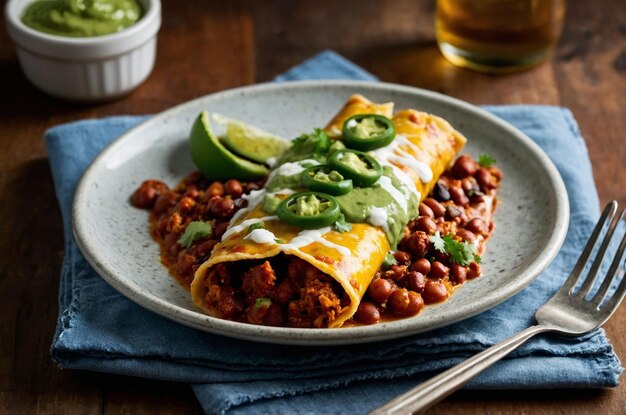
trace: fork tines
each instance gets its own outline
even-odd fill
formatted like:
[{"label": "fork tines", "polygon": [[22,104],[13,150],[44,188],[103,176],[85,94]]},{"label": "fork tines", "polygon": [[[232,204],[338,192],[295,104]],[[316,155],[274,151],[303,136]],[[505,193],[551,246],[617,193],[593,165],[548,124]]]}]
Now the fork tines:
[{"label": "fork tines", "polygon": [[[606,206],[588,241],[568,279],[561,290],[582,300],[586,298],[592,291],[599,271],[608,248],[618,225],[624,221],[626,209],[622,209],[620,215],[616,215],[618,205],[617,201],[611,201]],[[602,303],[611,286],[620,274],[619,269],[622,257],[626,248],[626,232],[625,232],[608,271],[596,293],[589,301],[594,307],[599,307]],[[579,281],[593,253],[601,234],[608,221],[608,226],[601,245],[591,266],[580,288],[574,292]],[[626,278],[623,279],[606,306],[612,306],[623,298],[626,291]]]}]

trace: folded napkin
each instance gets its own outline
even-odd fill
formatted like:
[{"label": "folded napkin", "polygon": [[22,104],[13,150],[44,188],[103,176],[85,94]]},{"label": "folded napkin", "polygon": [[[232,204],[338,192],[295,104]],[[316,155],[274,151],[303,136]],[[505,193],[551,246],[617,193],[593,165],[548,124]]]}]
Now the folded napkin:
[{"label": "folded napkin", "polygon": [[[571,113],[564,108],[541,106],[505,106],[486,109],[522,130],[540,145],[555,163],[565,182],[570,197],[571,221],[564,247],[549,268],[522,292],[498,306],[475,317],[435,331],[396,340],[363,345],[310,348],[253,343],[205,333],[174,323],[140,307],[114,290],[91,269],[77,248],[71,232],[71,204],[76,185],[86,167],[108,143],[147,117],[116,117],[75,122],[50,129],[45,136],[51,167],[64,224],[65,248],[59,297],[60,316],[51,349],[52,357],[62,368],[73,368],[194,383],[193,388],[206,413],[364,413],[436,373],[457,363],[533,323],[533,313],[560,285],[571,269],[599,215],[597,197],[587,150]],[[602,329],[581,338],[569,339],[546,335],[535,338],[469,383],[468,388],[481,389],[594,388],[616,386],[622,369]],[[278,77],[277,81],[316,78],[376,79],[333,52],[325,52]]]}]

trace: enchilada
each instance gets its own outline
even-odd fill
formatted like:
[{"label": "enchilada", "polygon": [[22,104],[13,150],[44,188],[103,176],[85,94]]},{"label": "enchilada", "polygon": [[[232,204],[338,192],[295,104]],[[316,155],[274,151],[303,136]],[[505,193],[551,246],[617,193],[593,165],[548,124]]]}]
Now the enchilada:
[{"label": "enchilada", "polygon": [[[442,172],[449,167],[466,140],[442,118],[414,110],[402,110],[392,117],[393,103],[377,104],[355,94],[324,129],[300,136],[279,161],[279,165],[271,173],[264,188],[244,196],[246,206],[236,213],[209,257],[196,271],[191,286],[192,297],[195,304],[210,315],[250,323],[297,327],[340,327],[357,313],[361,301],[391,249],[395,250],[406,235],[408,223],[419,215],[420,203],[433,188]],[[309,191],[305,185],[311,178],[329,186],[334,195]],[[328,219],[330,206],[335,207],[333,220],[310,225],[311,217]],[[353,186],[347,193],[334,184],[352,180]],[[371,142],[379,139],[386,144],[371,146]],[[368,146],[369,151],[354,150],[360,146]],[[300,215],[300,221],[289,218]],[[394,131],[390,141],[388,131]]]}]

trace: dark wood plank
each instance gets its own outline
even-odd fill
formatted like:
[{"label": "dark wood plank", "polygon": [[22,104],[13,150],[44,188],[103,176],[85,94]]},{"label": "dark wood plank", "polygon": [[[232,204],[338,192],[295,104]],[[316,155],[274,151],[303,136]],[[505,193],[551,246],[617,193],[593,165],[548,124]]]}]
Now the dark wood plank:
[{"label": "dark wood plank", "polygon": [[58,285],[63,246],[60,216],[54,194],[42,136],[47,127],[70,120],[119,114],[137,114],[154,113],[201,95],[254,82],[254,56],[251,17],[239,2],[218,3],[164,2],[164,21],[159,37],[158,57],[154,72],[146,82],[129,96],[114,102],[96,105],[81,105],[62,102],[44,95],[29,84],[20,71],[13,48],[5,30],[0,30],[0,109],[0,251],[0,347],[0,413],[110,414],[197,413],[201,411],[189,385],[64,370],[60,371],[51,360],[48,352],[56,322]]},{"label": "dark wood plank", "polygon": [[[562,40],[548,62],[527,72],[502,76],[483,75],[453,67],[442,58],[435,45],[432,22],[434,2],[425,0],[343,1],[294,2],[287,0],[217,2],[175,1],[165,1],[156,68],[146,83],[126,98],[110,103],[86,106],[60,102],[37,91],[23,78],[5,30],[0,30],[0,146],[0,303],[0,413],[120,414],[133,413],[200,413],[199,407],[188,385],[84,372],[61,371],[51,362],[48,351],[57,315],[56,295],[63,247],[60,219],[41,137],[47,127],[70,120],[118,114],[154,113],[203,94],[266,80],[324,49],[333,49],[360,64],[383,80],[428,88],[479,104],[535,103],[567,106],[573,111],[586,138],[601,201],[616,199],[626,205],[626,118],[626,10],[619,0],[605,0],[599,8],[594,2],[570,1],[566,26]],[[626,385],[613,390],[553,391],[459,392],[430,412],[452,414],[523,413],[621,413],[626,403]],[[619,357],[626,351],[626,311],[622,309],[606,326]]]}]

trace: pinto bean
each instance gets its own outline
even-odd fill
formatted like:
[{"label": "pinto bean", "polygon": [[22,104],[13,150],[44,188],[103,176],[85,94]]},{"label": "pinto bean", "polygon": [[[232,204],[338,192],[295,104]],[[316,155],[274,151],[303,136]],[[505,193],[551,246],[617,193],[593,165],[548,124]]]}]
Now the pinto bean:
[{"label": "pinto bean", "polygon": [[166,190],[158,196],[154,205],[153,210],[153,214],[160,215],[165,212],[170,208],[176,205],[180,197],[178,194],[170,190]]},{"label": "pinto bean", "polygon": [[465,193],[461,187],[451,187],[450,190],[450,194],[452,199],[456,205],[461,206],[465,206],[469,204],[469,200]]},{"label": "pinto bean", "polygon": [[475,234],[480,234],[484,236],[486,236],[486,235],[488,231],[482,219],[478,217],[476,217],[469,221],[465,227],[467,230]]},{"label": "pinto bean", "polygon": [[395,286],[388,280],[383,278],[379,278],[371,283],[369,287],[367,292],[370,298],[374,301],[380,304],[384,303],[388,298],[392,291]]},{"label": "pinto bean", "polygon": [[190,185],[187,189],[184,194],[184,196],[194,199],[195,199],[198,197],[199,193],[198,188],[194,185]]},{"label": "pinto bean", "polygon": [[441,217],[445,215],[446,210],[444,206],[436,200],[432,198],[428,198],[424,199],[423,203],[430,208],[433,212],[435,218]]},{"label": "pinto bean", "polygon": [[392,292],[388,300],[388,306],[393,314],[397,316],[406,317],[417,314],[423,308],[424,302],[421,296],[414,292],[403,289],[399,289]]},{"label": "pinto bean", "polygon": [[207,188],[206,193],[207,193],[209,197],[219,196],[223,196],[225,191],[224,186],[221,182],[217,181],[215,181]]},{"label": "pinto bean", "polygon": [[406,287],[415,292],[420,293],[424,290],[425,284],[425,278],[423,274],[415,271],[409,271],[406,275],[405,279]]},{"label": "pinto bean", "polygon": [[480,276],[482,272],[481,267],[481,265],[475,262],[471,262],[469,266],[469,268],[467,272],[467,277],[468,279],[472,279],[476,278]]},{"label": "pinto bean", "polygon": [[429,273],[431,269],[431,263],[425,258],[420,258],[413,263],[410,268],[411,271],[415,271],[425,275]]},{"label": "pinto bean", "polygon": [[399,250],[394,253],[394,257],[396,261],[397,261],[399,265],[403,265],[407,266],[411,264],[411,259],[410,254],[404,251]]},{"label": "pinto bean", "polygon": [[451,277],[450,278],[453,283],[458,284],[463,284],[465,281],[467,277],[467,268],[461,265],[455,263],[451,265],[450,270]]},{"label": "pinto bean", "polygon": [[397,283],[400,283],[406,272],[407,268],[407,266],[399,265],[392,265],[385,273],[385,278],[389,279]]},{"label": "pinto bean", "polygon": [[420,231],[416,231],[407,238],[404,241],[405,250],[411,254],[413,258],[420,258],[424,257],[429,247],[430,243],[429,236],[424,232]]},{"label": "pinto bean", "polygon": [[216,202],[212,207],[212,212],[217,218],[222,219],[230,219],[233,215],[235,211],[235,207],[234,202],[231,197],[225,197]]},{"label": "pinto bean", "polygon": [[482,191],[485,192],[492,189],[496,186],[495,181],[491,173],[488,169],[484,168],[480,168],[476,173],[474,177],[475,177]]},{"label": "pinto bean", "polygon": [[440,281],[427,280],[425,286],[423,294],[422,292],[422,297],[425,303],[428,304],[437,303],[443,301],[448,297],[448,293],[446,288],[444,284]]},{"label": "pinto bean", "polygon": [[169,189],[165,183],[155,180],[145,180],[140,186],[131,196],[131,203],[136,207],[144,209],[148,209],[153,207],[159,195]]},{"label": "pinto bean", "polygon": [[359,305],[357,310],[355,314],[355,318],[358,322],[369,325],[370,324],[374,324],[379,322],[381,317],[378,309],[372,304],[366,301],[362,301]]},{"label": "pinto bean", "polygon": [[420,203],[419,206],[419,215],[431,218],[433,218],[435,217],[432,209],[427,205],[423,203]]},{"label": "pinto bean", "polygon": [[243,193],[243,188],[241,184],[238,180],[232,179],[231,179],[224,184],[224,188],[225,194],[230,195],[233,199],[237,199],[240,198]]},{"label": "pinto bean", "polygon": [[457,230],[456,235],[465,241],[472,243],[476,240],[476,235],[472,232],[470,230],[464,229],[461,229]]},{"label": "pinto bean", "polygon": [[437,231],[437,226],[433,219],[430,219],[432,218],[426,216],[422,216],[417,219],[416,224],[416,228],[421,231],[422,231],[428,234],[433,234]]},{"label": "pinto bean", "polygon": [[469,156],[465,155],[461,155],[455,162],[452,167],[451,171],[455,178],[462,179],[475,174],[478,167],[476,162]]},{"label": "pinto bean", "polygon": [[449,272],[449,268],[445,266],[442,262],[438,261],[434,261],[431,265],[431,268],[429,273],[428,274],[429,278],[437,279],[441,279],[447,276]]}]

